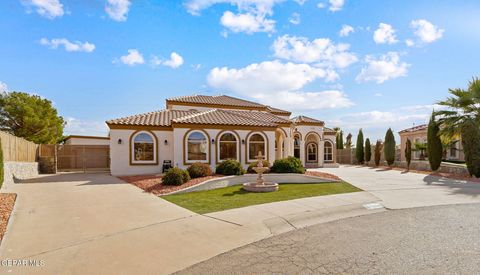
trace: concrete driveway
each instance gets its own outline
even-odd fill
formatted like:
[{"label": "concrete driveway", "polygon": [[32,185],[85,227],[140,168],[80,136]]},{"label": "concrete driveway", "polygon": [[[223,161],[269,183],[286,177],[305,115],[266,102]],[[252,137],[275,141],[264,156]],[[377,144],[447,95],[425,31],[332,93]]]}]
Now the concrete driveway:
[{"label": "concrete driveway", "polygon": [[312,170],[335,174],[350,183],[368,192],[382,200],[382,204],[389,209],[399,209],[426,206],[469,203],[476,203],[480,202],[480,184],[466,181],[436,177],[424,174],[414,173],[408,173],[401,171],[367,167],[361,166],[347,166],[343,165],[338,168],[321,168]]}]

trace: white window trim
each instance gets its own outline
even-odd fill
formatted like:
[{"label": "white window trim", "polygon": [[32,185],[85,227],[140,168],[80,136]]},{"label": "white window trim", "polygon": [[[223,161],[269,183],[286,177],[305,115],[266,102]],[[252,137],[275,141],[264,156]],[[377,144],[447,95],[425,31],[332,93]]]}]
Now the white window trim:
[{"label": "white window trim", "polygon": [[[147,131],[140,131],[136,133],[135,133],[131,139],[130,149],[132,158],[131,161],[132,164],[156,164],[157,162],[158,154],[158,150],[157,146],[158,146],[156,137],[151,133]],[[143,160],[135,160],[135,149],[134,151],[135,143],[135,138],[141,134],[146,134],[152,138],[154,146],[153,145],[154,156],[153,160],[149,161]]]},{"label": "white window trim", "polygon": [[[253,132],[248,136],[248,140],[246,141],[247,145],[246,149],[247,161],[250,162],[254,162],[259,161],[255,158],[256,159],[251,159],[250,156],[250,140],[253,135],[258,134],[263,137],[264,141],[264,150],[267,151],[267,139],[265,135],[263,133],[259,132]],[[267,152],[262,152],[265,161],[266,160],[268,159],[267,154]]]},{"label": "white window trim", "polygon": [[[317,143],[315,142],[309,142],[306,147],[306,154],[307,158],[306,158],[308,163],[313,163],[318,162],[318,147],[319,147]],[[308,146],[312,144],[315,145],[316,149],[315,160],[310,160],[309,157]]]},{"label": "white window trim", "polygon": [[[210,141],[209,138],[204,132],[195,130],[188,133],[187,137],[185,139],[185,153],[184,151],[185,159],[185,163],[190,164],[198,162],[201,163],[209,163],[210,145],[209,146]],[[195,134],[193,133],[198,133],[202,134],[205,138],[207,142],[206,157],[206,159],[204,160],[189,160],[188,157],[188,140],[190,135]]]},{"label": "white window trim", "polygon": [[237,136],[234,132],[230,131],[225,131],[220,134],[216,143],[217,149],[217,158],[219,162],[221,162],[226,160],[228,159],[221,159],[220,156],[220,141],[222,136],[226,134],[231,134],[235,137],[236,143],[236,160],[240,162],[240,141],[239,141]]}]

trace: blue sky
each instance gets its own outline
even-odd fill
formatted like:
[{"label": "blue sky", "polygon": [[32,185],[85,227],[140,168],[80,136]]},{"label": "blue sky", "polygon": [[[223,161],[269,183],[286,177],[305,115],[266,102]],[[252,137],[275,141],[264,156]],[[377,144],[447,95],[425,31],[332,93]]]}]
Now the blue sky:
[{"label": "blue sky", "polygon": [[256,0],[188,0],[182,1],[118,0],[69,1],[65,0],[12,0],[0,2],[0,28],[1,38],[0,86],[7,90],[35,93],[52,100],[62,116],[67,120],[66,134],[107,135],[105,120],[164,108],[164,98],[193,94],[226,94],[256,101],[325,120],[329,127],[338,126],[355,135],[361,126],[370,139],[382,138],[387,128],[392,127],[394,131],[425,122],[436,102],[447,96],[448,88],[465,87],[471,78],[479,75],[480,46],[480,3],[476,1],[450,1]]}]

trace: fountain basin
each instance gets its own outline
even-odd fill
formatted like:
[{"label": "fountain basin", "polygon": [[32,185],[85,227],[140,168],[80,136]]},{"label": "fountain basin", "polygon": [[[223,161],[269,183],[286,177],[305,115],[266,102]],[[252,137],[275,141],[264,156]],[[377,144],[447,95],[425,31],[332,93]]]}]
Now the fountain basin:
[{"label": "fountain basin", "polygon": [[270,182],[263,182],[263,184],[262,184],[255,182],[249,182],[243,184],[243,189],[250,192],[272,192],[277,191],[279,187],[278,183]]}]

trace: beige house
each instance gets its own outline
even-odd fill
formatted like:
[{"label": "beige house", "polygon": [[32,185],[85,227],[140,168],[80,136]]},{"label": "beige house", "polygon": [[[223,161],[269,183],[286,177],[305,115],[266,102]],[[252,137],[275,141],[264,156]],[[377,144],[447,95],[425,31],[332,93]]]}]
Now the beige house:
[{"label": "beige house", "polygon": [[118,175],[151,174],[160,173],[164,162],[171,162],[173,166],[184,168],[195,162],[207,163],[213,167],[227,159],[236,159],[246,167],[255,160],[259,152],[271,163],[277,159],[293,156],[299,158],[306,167],[317,167],[336,166],[335,131],[325,127],[323,121],[303,116],[290,118],[291,112],[249,101],[224,95],[216,96],[194,95],[166,99],[166,109],[137,115],[110,120],[106,122],[110,130],[110,142],[111,174]]},{"label": "beige house", "polygon": [[[427,144],[427,124],[422,124],[424,125],[420,125],[405,129],[399,132],[400,137],[401,141],[401,161],[405,161],[405,150],[407,138],[411,141],[413,147],[416,143],[421,144]],[[463,148],[460,140],[456,140],[451,144],[453,145],[444,152],[444,159],[448,160],[457,161],[464,161],[464,157]],[[421,151],[412,151],[412,160],[419,160],[421,157]],[[424,153],[426,160],[427,158],[426,149]]]}]

